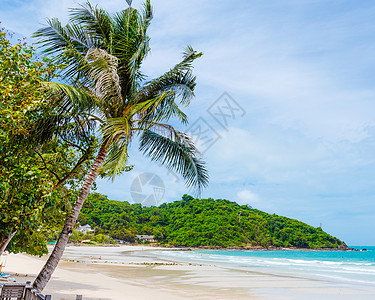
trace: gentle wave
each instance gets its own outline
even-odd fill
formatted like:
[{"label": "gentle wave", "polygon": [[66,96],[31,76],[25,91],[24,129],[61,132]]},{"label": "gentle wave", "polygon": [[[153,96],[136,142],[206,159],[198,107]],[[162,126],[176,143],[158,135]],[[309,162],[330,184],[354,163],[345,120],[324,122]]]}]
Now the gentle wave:
[{"label": "gentle wave", "polygon": [[281,274],[289,274],[314,277],[315,278],[324,277],[332,280],[336,280],[361,284],[368,284],[375,285],[375,248],[367,252],[347,251],[300,251],[296,250],[282,251],[261,251],[205,250],[183,251],[157,251],[156,255],[187,262],[195,262],[213,264],[220,266],[252,271],[250,270],[254,269],[259,270],[259,267],[266,272]]}]

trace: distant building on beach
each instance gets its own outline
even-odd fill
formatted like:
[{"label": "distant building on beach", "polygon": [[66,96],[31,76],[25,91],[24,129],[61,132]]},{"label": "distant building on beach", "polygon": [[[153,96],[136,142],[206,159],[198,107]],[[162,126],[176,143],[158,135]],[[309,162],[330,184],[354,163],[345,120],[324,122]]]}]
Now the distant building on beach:
[{"label": "distant building on beach", "polygon": [[114,239],[115,242],[117,242],[117,244],[130,244],[130,242],[123,240],[118,239]]},{"label": "distant building on beach", "polygon": [[77,228],[77,232],[78,231],[84,234],[92,232],[94,232],[94,231],[93,227],[92,229],[90,225],[87,224],[82,226],[81,225]]},{"label": "distant building on beach", "polygon": [[147,241],[151,242],[149,243],[155,242],[154,237],[153,235],[136,235],[136,238],[140,240]]}]

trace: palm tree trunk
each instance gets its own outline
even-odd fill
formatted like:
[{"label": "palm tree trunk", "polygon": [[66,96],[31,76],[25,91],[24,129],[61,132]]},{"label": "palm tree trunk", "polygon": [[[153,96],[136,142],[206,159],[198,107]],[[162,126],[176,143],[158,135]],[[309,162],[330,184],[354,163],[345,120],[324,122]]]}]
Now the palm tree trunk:
[{"label": "palm tree trunk", "polygon": [[3,246],[8,238],[9,236],[6,234],[0,233],[0,247],[3,248]]},{"label": "palm tree trunk", "polygon": [[18,231],[16,230],[10,235],[1,235],[0,238],[0,256],[2,255],[9,243],[12,239],[16,233]]},{"label": "palm tree trunk", "polygon": [[82,187],[74,204],[71,215],[67,219],[63,229],[55,246],[50,256],[44,266],[35,280],[32,287],[41,292],[47,284],[58,264],[63,254],[65,248],[68,242],[70,233],[71,233],[76,222],[82,207],[90,191],[92,186],[96,179],[98,175],[100,168],[104,162],[108,149],[106,142],[104,142],[101,147],[97,156],[93,164],[91,169],[88,174]]}]

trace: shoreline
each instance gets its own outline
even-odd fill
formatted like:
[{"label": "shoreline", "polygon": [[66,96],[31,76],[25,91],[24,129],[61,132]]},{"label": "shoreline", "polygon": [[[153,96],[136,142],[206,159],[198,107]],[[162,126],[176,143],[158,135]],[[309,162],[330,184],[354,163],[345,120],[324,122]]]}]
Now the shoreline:
[{"label": "shoreline", "polygon": [[[313,279],[296,274],[280,275],[267,268],[246,270],[241,270],[219,266],[209,262],[189,263],[158,256],[154,253],[149,255],[151,251],[184,250],[175,248],[144,246],[118,246],[114,247],[76,246],[69,245],[66,249],[64,256],[43,294],[52,294],[54,299],[75,299],[75,295],[83,295],[83,299],[99,300],[148,299],[255,299],[263,300],[276,299],[353,299],[353,293],[362,293],[361,298],[356,299],[372,299],[367,297],[369,291],[373,294],[375,290],[355,290],[347,284],[339,284],[329,280]],[[16,277],[18,282],[32,281],[43,265],[47,257],[37,258],[22,254],[8,254],[7,263],[3,271],[13,274],[18,273]]]},{"label": "shoreline", "polygon": [[246,250],[273,251],[367,251],[365,250],[358,249],[347,247],[349,248],[307,248],[285,247],[263,247],[259,246],[247,247],[209,247],[204,246],[200,247],[187,247],[193,250]]},{"label": "shoreline", "polygon": [[136,247],[156,247],[162,249],[164,248],[171,251],[176,250],[184,251],[203,250],[248,250],[271,251],[368,251],[365,248],[361,249],[352,248],[347,246],[339,248],[308,248],[286,247],[277,247],[269,246],[271,247],[255,246],[231,247],[209,246],[198,246],[200,247],[182,246],[162,245],[155,243],[149,244],[111,244],[97,245],[75,244],[70,244],[70,246],[85,247],[119,247],[123,246]]}]

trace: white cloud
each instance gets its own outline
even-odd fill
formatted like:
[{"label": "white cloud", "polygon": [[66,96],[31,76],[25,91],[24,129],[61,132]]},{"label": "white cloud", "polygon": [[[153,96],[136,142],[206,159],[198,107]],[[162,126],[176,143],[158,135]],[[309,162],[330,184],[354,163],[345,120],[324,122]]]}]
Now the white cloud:
[{"label": "white cloud", "polygon": [[259,197],[256,194],[249,190],[245,189],[238,192],[237,195],[238,203],[241,204],[249,204],[251,205],[258,202],[259,201]]}]

